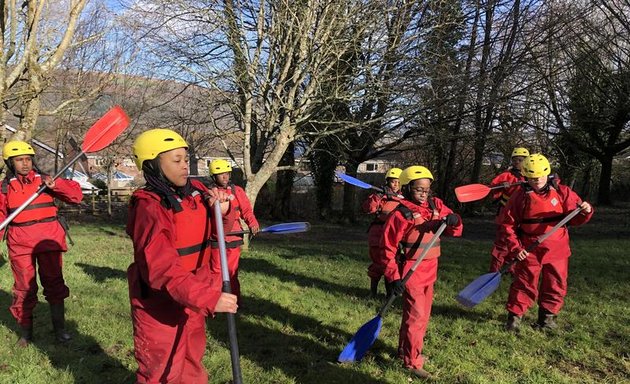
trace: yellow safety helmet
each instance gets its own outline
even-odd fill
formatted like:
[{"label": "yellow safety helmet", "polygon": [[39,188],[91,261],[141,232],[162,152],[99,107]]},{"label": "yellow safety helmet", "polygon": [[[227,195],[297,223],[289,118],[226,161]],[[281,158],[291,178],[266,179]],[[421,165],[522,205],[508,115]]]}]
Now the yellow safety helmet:
[{"label": "yellow safety helmet", "polygon": [[12,157],[23,155],[30,155],[34,156],[35,154],[34,150],[31,145],[23,141],[14,140],[8,142],[4,145],[3,150],[2,156],[5,161]]},{"label": "yellow safety helmet", "polygon": [[549,162],[547,158],[540,154],[532,154],[525,158],[523,162],[522,171],[523,175],[528,178],[537,178],[547,176],[551,173],[551,167]]},{"label": "yellow safety helmet", "polygon": [[401,174],[403,171],[402,169],[394,167],[387,171],[385,178],[387,179],[392,178],[399,179]]},{"label": "yellow safety helmet", "polygon": [[231,164],[226,160],[222,159],[216,159],[211,161],[210,166],[210,172],[212,175],[216,175],[228,172],[231,172],[232,170]]},{"label": "yellow safety helmet", "polygon": [[170,129],[151,129],[140,134],[136,139],[133,146],[133,152],[136,164],[140,171],[142,168],[142,164],[147,160],[153,160],[161,153],[180,148],[188,148],[188,145],[182,136]]},{"label": "yellow safety helmet", "polygon": [[512,152],[511,157],[517,157],[519,156],[526,157],[530,155],[529,151],[525,148],[519,147],[515,148],[514,148]]},{"label": "yellow safety helmet", "polygon": [[425,178],[429,179],[433,181],[434,179],[432,174],[426,167],[422,166],[415,165],[405,168],[400,175],[400,185],[408,185],[411,181],[419,179]]}]

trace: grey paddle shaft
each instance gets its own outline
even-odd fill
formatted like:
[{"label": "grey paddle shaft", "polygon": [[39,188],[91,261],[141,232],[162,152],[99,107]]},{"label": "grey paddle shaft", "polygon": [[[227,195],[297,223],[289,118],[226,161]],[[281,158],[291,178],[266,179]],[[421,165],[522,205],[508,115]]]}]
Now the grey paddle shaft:
[{"label": "grey paddle shaft", "polygon": [[[570,213],[553,227],[553,228],[536,239],[537,240],[525,248],[526,252],[532,252],[535,248],[560,228],[562,227],[573,218],[582,211],[582,207],[578,207]],[[515,259],[503,265],[499,272],[503,275],[505,273],[519,260]]]},{"label": "grey paddle shaft", "polygon": [[[429,251],[433,246],[447,226],[446,222],[442,222],[442,223],[438,229],[431,238],[424,248],[421,254],[404,277],[401,283],[404,285],[410,278],[420,263],[425,258]],[[378,315],[383,316],[387,309],[392,304],[396,297],[393,293],[388,299],[385,305],[382,307],[378,313]]]},{"label": "grey paddle shaft", "polygon": [[[217,235],[217,242],[219,246],[221,270],[223,283],[222,288],[223,292],[231,293],[230,278],[227,265],[227,259],[224,230],[221,211],[221,207],[218,198],[214,205],[214,209],[215,223]],[[242,378],[237,337],[236,329],[235,316],[233,313],[227,313],[228,331],[229,337],[230,351],[233,379],[233,384],[242,384]]]}]

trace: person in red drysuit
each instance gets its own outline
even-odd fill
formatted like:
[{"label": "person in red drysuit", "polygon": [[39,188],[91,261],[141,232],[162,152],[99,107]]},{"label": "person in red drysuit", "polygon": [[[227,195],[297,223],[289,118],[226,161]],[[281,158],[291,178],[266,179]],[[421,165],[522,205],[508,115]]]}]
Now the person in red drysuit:
[{"label": "person in red drysuit", "polygon": [[491,182],[491,186],[503,186],[503,188],[495,189],[491,191],[491,198],[498,206],[497,212],[495,218],[496,231],[495,232],[495,238],[491,252],[490,272],[498,272],[506,261],[507,251],[503,236],[500,229],[504,208],[508,201],[511,195],[521,187],[520,183],[524,182],[525,178],[521,172],[523,160],[529,155],[529,151],[525,148],[518,147],[513,149],[511,156],[511,167],[496,176]]},{"label": "person in red drysuit", "polygon": [[138,366],[136,377],[138,383],[204,384],[208,382],[208,375],[202,364],[206,344],[205,317],[218,312],[236,313],[236,296],[216,290],[209,271],[211,219],[212,203],[217,199],[227,202],[227,195],[216,190],[208,190],[202,183],[188,179],[187,143],[178,133],[167,129],[152,129],[141,134],[134,143],[133,150],[137,166],[142,169],[147,185],[133,193],[130,201],[127,231],[134,244],[134,260],[127,270],[134,339],[134,353]]},{"label": "person in red drysuit", "polygon": [[[383,192],[374,193],[369,195],[362,205],[363,212],[367,214],[373,214],[374,218],[369,227],[368,232],[368,236],[369,256],[372,262],[366,270],[371,282],[370,287],[370,295],[373,299],[377,296],[378,284],[384,273],[383,260],[383,250],[381,246],[381,242],[383,231],[383,225],[388,216],[399,204],[399,199],[397,196],[400,190],[399,179],[402,169],[398,168],[391,168],[386,174],[386,184],[383,188]],[[390,287],[386,282],[385,286],[388,297],[391,291]]]},{"label": "person in red drysuit", "polygon": [[[247,225],[251,234],[256,235],[260,229],[259,223],[254,215],[251,203],[242,188],[230,182],[232,168],[229,162],[223,159],[216,159],[210,162],[210,171],[214,185],[219,190],[227,194],[232,196],[229,202],[224,204],[227,211],[223,218],[225,234],[227,264],[230,281],[231,290],[238,298],[238,304],[242,306],[241,297],[240,284],[238,276],[238,272],[241,250],[241,245],[243,245],[243,234],[232,235],[228,235],[229,232],[242,231],[241,222],[242,218]],[[213,237],[210,267],[213,275],[218,275],[217,279],[220,281],[221,270],[219,249],[216,240],[216,233],[213,233]]]},{"label": "person in red drysuit", "polygon": [[8,141],[3,148],[3,158],[8,168],[7,176],[2,183],[2,192],[0,196],[0,217],[2,221],[36,193],[42,185],[46,186],[43,192],[9,223],[5,234],[14,281],[13,290],[13,300],[10,311],[21,328],[18,346],[26,346],[33,339],[33,310],[37,303],[37,293],[38,289],[36,276],[38,272],[45,298],[49,302],[52,322],[56,340],[63,343],[71,340],[71,335],[65,331],[65,314],[64,299],[69,296],[69,289],[65,284],[62,271],[62,254],[67,250],[66,233],[57,216],[57,208],[54,203],[55,198],[68,203],[79,204],[83,197],[80,185],[75,181],[63,179],[53,180],[50,176],[41,174],[33,164],[34,151],[30,144],[22,141]]},{"label": "person in red drysuit", "polygon": [[430,188],[434,177],[426,167],[416,165],[406,168],[399,177],[405,199],[400,201],[400,205],[390,214],[384,225],[382,244],[386,261],[385,267],[385,278],[390,282],[394,294],[403,294],[403,313],[399,336],[399,353],[404,365],[414,375],[425,379],[431,376],[423,367],[425,360],[422,353],[424,335],[429,321],[433,297],[433,286],[437,277],[438,259],[440,252],[439,241],[435,243],[404,286],[401,281],[428,244],[437,228],[445,221],[448,226],[443,233],[450,236],[461,236],[463,229],[462,219],[438,198],[430,195]]},{"label": "person in red drysuit", "polygon": [[508,250],[518,261],[515,265],[513,280],[506,306],[508,313],[506,329],[512,331],[518,330],[522,317],[538,298],[539,308],[538,319],[535,325],[543,330],[556,328],[555,318],[562,307],[567,290],[568,264],[570,253],[568,228],[562,227],[529,253],[525,249],[559,222],[566,215],[580,206],[583,210],[568,223],[572,225],[580,225],[589,221],[593,214],[593,207],[587,202],[582,201],[576,193],[566,186],[550,181],[549,177],[551,169],[548,159],[540,154],[532,154],[523,161],[523,173],[527,179],[527,184],[512,195],[505,209],[501,227]]}]

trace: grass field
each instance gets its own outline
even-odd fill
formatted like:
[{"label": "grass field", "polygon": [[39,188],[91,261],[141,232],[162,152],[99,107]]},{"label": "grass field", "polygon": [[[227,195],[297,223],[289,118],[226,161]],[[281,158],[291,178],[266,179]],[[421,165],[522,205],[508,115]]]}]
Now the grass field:
[{"label": "grass field", "polygon": [[[544,334],[527,326],[519,335],[507,334],[502,327],[505,319],[504,304],[509,284],[506,280],[494,295],[472,310],[463,309],[454,299],[457,292],[487,269],[493,228],[489,217],[466,219],[464,238],[444,240],[433,312],[423,351],[430,358],[425,368],[435,374],[435,383],[630,383],[630,278],[630,209],[627,205],[621,208],[599,210],[590,224],[572,230],[573,256],[570,263],[569,292],[565,306],[558,319],[560,330],[553,334]],[[243,255],[240,272],[245,305],[237,316],[242,371],[245,383],[337,383],[344,384],[421,382],[410,378],[395,356],[400,315],[400,302],[388,313],[377,341],[363,361],[356,364],[336,364],[336,357],[359,327],[374,316],[381,304],[381,300],[368,300],[367,255],[365,226],[348,228],[330,225],[315,225],[310,233],[297,235],[262,235],[252,241],[251,250]],[[68,327],[75,337],[70,345],[59,345],[53,342],[48,307],[41,297],[35,312],[35,342],[25,350],[15,347],[17,327],[9,312],[12,280],[9,263],[2,261],[0,276],[0,383],[58,384],[63,383],[133,383],[135,366],[125,271],[132,257],[131,243],[124,234],[123,224],[73,224],[72,233],[76,244],[65,256],[65,276],[72,293],[66,302]],[[208,349],[204,362],[214,383],[228,383],[231,377],[226,323],[223,316],[208,321]],[[526,323],[532,323],[536,315],[536,307],[526,317]]]}]

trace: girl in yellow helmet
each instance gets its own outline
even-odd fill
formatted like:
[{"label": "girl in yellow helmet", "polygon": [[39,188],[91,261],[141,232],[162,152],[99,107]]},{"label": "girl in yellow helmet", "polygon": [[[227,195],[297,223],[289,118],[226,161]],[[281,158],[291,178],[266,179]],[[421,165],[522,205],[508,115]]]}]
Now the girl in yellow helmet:
[{"label": "girl in yellow helmet", "polygon": [[213,225],[210,215],[212,203],[217,199],[227,202],[227,196],[216,190],[209,190],[199,181],[189,179],[187,144],[179,134],[169,129],[154,129],[142,133],[135,141],[133,151],[138,168],[142,170],[147,184],[133,194],[130,204],[127,231],[134,244],[134,261],[127,270],[134,336],[134,353],[138,366],[136,373],[136,383],[208,383],[208,376],[202,362],[206,344],[205,321],[207,316],[219,312],[236,313],[236,295],[222,293],[212,281],[209,265],[210,251],[210,235]]},{"label": "girl in yellow helmet", "polygon": [[[381,241],[383,230],[383,225],[388,215],[399,205],[399,199],[396,197],[400,190],[399,178],[402,172],[401,168],[391,168],[385,175],[386,184],[383,188],[383,193],[378,193],[370,194],[367,199],[363,202],[362,207],[363,213],[374,214],[374,219],[371,223],[368,230],[368,236],[369,256],[372,261],[368,268],[367,273],[370,278],[370,294],[373,299],[377,296],[378,285],[384,271],[383,264],[383,249],[381,245]],[[386,284],[387,295],[390,294],[389,284]]]},{"label": "girl in yellow helmet", "polygon": [[537,238],[547,232],[561,220],[564,216],[578,207],[582,208],[581,212],[568,223],[572,226],[580,225],[589,221],[594,211],[589,203],[581,200],[579,196],[567,186],[550,182],[551,166],[546,157],[540,154],[532,154],[523,160],[523,173],[527,180],[527,186],[516,191],[509,200],[502,218],[501,230],[505,237],[505,243],[510,255],[520,261],[515,264],[514,276],[506,306],[508,313],[506,329],[512,331],[518,331],[522,317],[538,298],[538,319],[535,325],[542,329],[551,329],[556,327],[555,319],[562,307],[567,290],[567,279],[569,259],[571,252],[569,245],[569,233],[566,227],[561,228],[530,252],[524,249],[536,242]]}]

